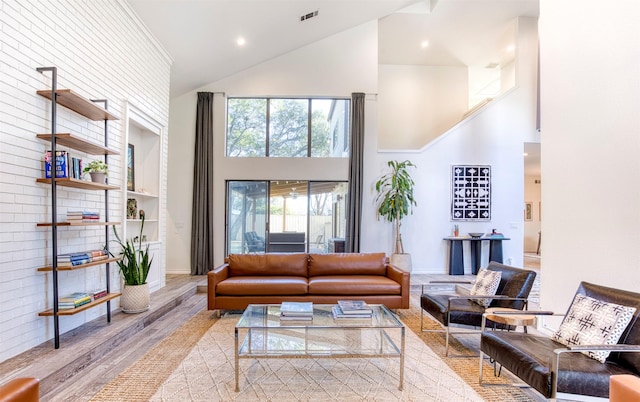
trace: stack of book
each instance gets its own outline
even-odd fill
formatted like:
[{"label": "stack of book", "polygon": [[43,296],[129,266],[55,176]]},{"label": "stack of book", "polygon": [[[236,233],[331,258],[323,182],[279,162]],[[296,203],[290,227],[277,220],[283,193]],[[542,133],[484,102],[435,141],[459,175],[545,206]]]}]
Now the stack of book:
[{"label": "stack of book", "polygon": [[92,298],[90,294],[82,292],[75,292],[71,294],[64,297],[59,298],[58,307],[60,310],[71,309],[79,307],[92,301]]},{"label": "stack of book", "polygon": [[336,319],[356,319],[371,318],[373,311],[369,305],[365,302],[360,300],[339,300],[337,305],[334,305],[332,308],[333,317]]},{"label": "stack of book", "polygon": [[280,320],[313,320],[313,302],[282,302],[280,310]]},{"label": "stack of book", "polygon": [[67,221],[72,222],[95,222],[99,221],[100,217],[99,212],[83,211],[67,211]]},{"label": "stack of book", "polygon": [[108,258],[108,252],[105,250],[94,250],[90,251],[78,253],[59,254],[57,257],[57,267],[71,267],[93,262],[104,260]]},{"label": "stack of book", "polygon": [[91,294],[92,300],[96,300],[103,297],[107,296],[107,292],[106,288],[100,288],[100,289],[92,291]]},{"label": "stack of book", "polygon": [[[83,173],[83,166],[82,159],[73,157],[66,151],[56,151],[55,165],[56,175],[57,178],[69,178],[82,179]],[[52,158],[52,152],[49,150],[45,152],[44,158],[45,172],[45,178],[51,178]]]}]

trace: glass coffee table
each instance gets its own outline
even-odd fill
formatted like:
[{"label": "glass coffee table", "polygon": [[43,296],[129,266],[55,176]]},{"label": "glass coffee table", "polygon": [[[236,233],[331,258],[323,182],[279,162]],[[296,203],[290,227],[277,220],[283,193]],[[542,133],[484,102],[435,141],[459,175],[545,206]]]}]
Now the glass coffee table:
[{"label": "glass coffee table", "polygon": [[[239,392],[239,359],[250,358],[362,358],[395,357],[399,358],[399,390],[403,387],[404,367],[405,327],[399,319],[384,305],[370,305],[373,311],[372,318],[350,318],[334,319],[331,310],[333,305],[313,305],[313,319],[309,321],[280,320],[280,305],[264,305],[252,304],[247,307],[235,327],[235,391]],[[244,336],[240,344],[240,334]]]}]

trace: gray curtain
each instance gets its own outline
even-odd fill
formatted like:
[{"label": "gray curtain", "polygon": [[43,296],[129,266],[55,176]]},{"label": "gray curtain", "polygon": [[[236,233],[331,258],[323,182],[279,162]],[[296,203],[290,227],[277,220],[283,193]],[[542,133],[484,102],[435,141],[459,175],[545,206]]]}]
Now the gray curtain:
[{"label": "gray curtain", "polygon": [[347,210],[346,236],[345,249],[346,252],[355,253],[360,251],[361,226],[362,204],[363,174],[364,123],[364,103],[365,93],[353,93],[351,103],[352,110],[351,119],[350,155],[349,170],[349,186]]},{"label": "gray curtain", "polygon": [[192,216],[191,251],[191,275],[203,275],[214,268],[213,249],[213,127],[213,102],[214,94],[209,92],[199,92],[197,104],[194,169],[193,184]]}]

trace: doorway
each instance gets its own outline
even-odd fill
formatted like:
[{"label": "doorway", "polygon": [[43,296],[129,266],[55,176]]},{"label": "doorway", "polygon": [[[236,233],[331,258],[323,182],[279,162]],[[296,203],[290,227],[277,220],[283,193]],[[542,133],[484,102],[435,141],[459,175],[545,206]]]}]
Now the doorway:
[{"label": "doorway", "polygon": [[296,252],[327,253],[332,242],[343,240],[346,226],[346,207],[347,183],[331,181],[277,180],[270,181],[227,181],[226,230],[226,255],[233,253]]}]

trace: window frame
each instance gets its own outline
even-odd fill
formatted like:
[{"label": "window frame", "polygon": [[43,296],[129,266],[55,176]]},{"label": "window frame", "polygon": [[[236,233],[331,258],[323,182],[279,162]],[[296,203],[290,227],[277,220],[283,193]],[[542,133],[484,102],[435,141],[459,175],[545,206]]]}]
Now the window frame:
[{"label": "window frame", "polygon": [[[330,156],[312,156],[312,142],[313,100],[323,100],[348,101],[348,112],[344,123],[346,126],[343,134],[346,138],[350,138],[350,125],[352,110],[350,97],[330,96],[228,96],[226,100],[226,107],[225,116],[226,120],[225,129],[225,157],[238,158],[254,157],[263,158],[282,158],[276,157],[270,155],[271,108],[271,100],[307,100],[307,147],[306,158],[333,158],[330,151]],[[229,144],[229,102],[235,99],[247,99],[262,100],[266,101],[265,127],[265,156],[235,156],[229,155],[228,142]],[[330,129],[329,136],[333,142],[332,133]],[[351,146],[349,141],[347,150]],[[295,158],[293,155],[288,157]]]}]

